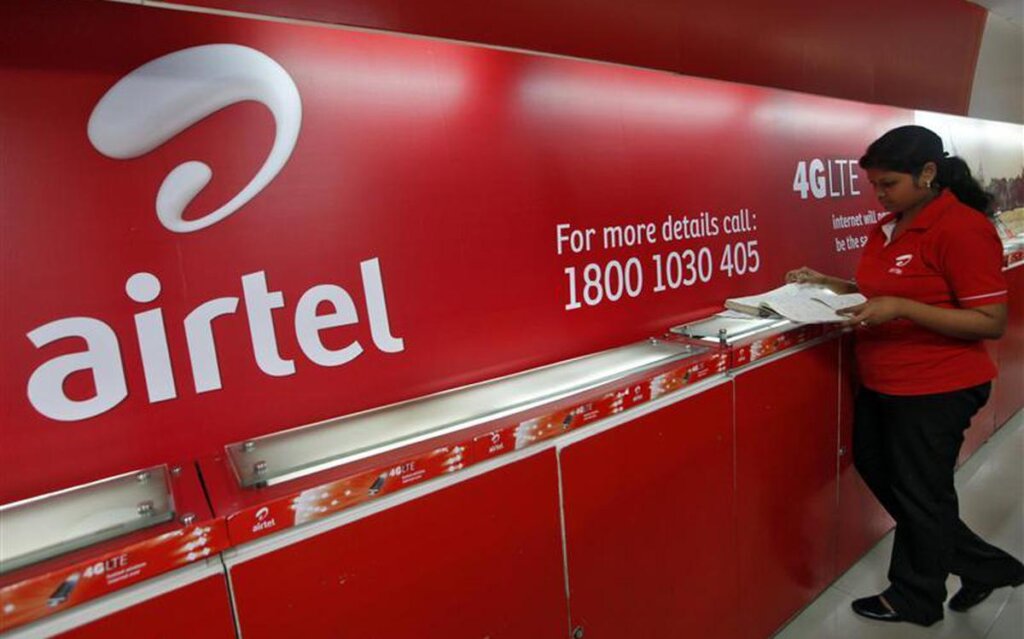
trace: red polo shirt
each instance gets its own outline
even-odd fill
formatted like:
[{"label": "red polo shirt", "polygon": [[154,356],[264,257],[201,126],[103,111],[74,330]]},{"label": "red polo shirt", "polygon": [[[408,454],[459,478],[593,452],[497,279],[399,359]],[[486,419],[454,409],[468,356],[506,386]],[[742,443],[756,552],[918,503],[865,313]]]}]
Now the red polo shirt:
[{"label": "red polo shirt", "polygon": [[[944,308],[965,308],[1007,302],[1007,287],[1002,271],[1002,246],[994,225],[985,216],[961,203],[947,190],[924,208],[899,236],[890,240],[897,219],[895,215],[886,216],[872,229],[857,270],[856,280],[860,290],[866,297],[889,296],[901,297]],[[900,319],[857,331],[856,353],[862,381],[866,387],[881,393],[896,395],[915,395],[945,392],[971,387],[993,379],[997,371],[981,340],[970,341],[946,337],[906,320]]]}]

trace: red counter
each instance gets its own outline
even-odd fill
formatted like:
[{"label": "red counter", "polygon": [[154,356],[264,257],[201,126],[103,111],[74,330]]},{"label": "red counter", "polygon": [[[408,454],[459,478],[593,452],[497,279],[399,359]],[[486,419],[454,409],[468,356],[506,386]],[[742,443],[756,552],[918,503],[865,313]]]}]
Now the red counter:
[{"label": "red counter", "polygon": [[738,371],[735,380],[736,404],[736,488],[738,533],[739,599],[736,609],[741,609],[742,637],[766,637],[827,587],[834,578],[837,522],[837,442],[839,382],[839,341],[831,339],[808,349]]},{"label": "red counter", "polygon": [[[39,636],[40,628],[50,628],[51,619],[61,628],[72,628],[159,596],[160,601],[145,605],[144,610],[177,609],[180,602],[182,610],[195,608],[194,612],[180,612],[166,616],[166,623],[187,629],[210,623],[212,628],[221,627],[220,616],[230,625],[230,615],[226,607],[227,595],[222,582],[218,596],[211,595],[211,586],[194,588],[189,576],[202,566],[199,575],[208,576],[223,571],[217,556],[228,544],[224,521],[211,513],[197,469],[191,464],[175,464],[167,471],[169,492],[175,518],[35,562],[0,575],[0,634],[11,629],[17,635],[23,630],[31,636]],[[138,630],[131,622],[121,622],[121,614],[101,624],[106,636],[125,636]],[[222,613],[210,614],[211,597],[226,602]],[[204,601],[203,606],[193,606],[193,590],[206,593],[196,598]],[[64,531],[73,530],[85,520],[68,520]],[[117,503],[108,501],[103,506],[113,510]],[[55,495],[39,497],[42,504]],[[103,517],[103,511],[96,511],[91,517]],[[181,589],[175,596],[163,595]],[[56,631],[48,630],[44,634],[49,637]],[[78,620],[69,626],[68,618]]]},{"label": "red counter", "polygon": [[558,474],[555,452],[550,449],[453,484],[451,478],[423,485],[325,521],[244,546],[228,562],[241,633],[248,639],[264,637],[343,638],[414,637],[418,639],[499,638],[563,639],[568,633],[558,499]]},{"label": "red counter", "polygon": [[223,567],[219,559],[215,558],[174,572],[102,599],[71,609],[64,613],[16,630],[4,635],[5,639],[27,639],[31,637],[59,637],[63,639],[130,639],[138,637],[154,637],[204,639],[231,639],[236,636]]},{"label": "red counter", "polygon": [[595,637],[700,637],[704,639],[736,637],[737,601],[733,472],[732,385],[723,379],[719,385],[633,420],[611,430],[564,447],[560,452],[572,625]]},{"label": "red counter", "polygon": [[835,575],[840,575],[855,563],[891,529],[894,522],[869,489],[854,466],[853,446],[854,404],[857,383],[852,334],[846,334],[841,338],[840,350],[839,442],[838,483],[838,520]]},{"label": "red counter", "polygon": [[998,359],[999,373],[994,394],[995,416],[995,428],[1001,427],[1014,415],[1024,407],[1024,263],[1005,271],[1010,293],[1007,331],[998,344]]},{"label": "red counter", "polygon": [[[957,463],[958,467],[968,460],[992,435],[996,429],[998,387],[1003,381],[997,378],[993,382],[992,390],[989,400],[972,419],[971,425],[964,433],[964,440],[959,454]],[[1000,343],[996,341],[987,341],[985,345],[994,362],[998,362]]]}]

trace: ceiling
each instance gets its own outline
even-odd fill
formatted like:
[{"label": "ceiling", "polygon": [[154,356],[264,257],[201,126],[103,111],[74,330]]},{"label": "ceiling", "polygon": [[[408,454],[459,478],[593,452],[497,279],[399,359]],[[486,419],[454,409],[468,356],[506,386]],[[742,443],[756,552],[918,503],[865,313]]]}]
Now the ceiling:
[{"label": "ceiling", "polygon": [[969,0],[972,2],[987,8],[990,12],[1008,19],[1020,26],[1024,27],[1024,1],[1020,0]]}]

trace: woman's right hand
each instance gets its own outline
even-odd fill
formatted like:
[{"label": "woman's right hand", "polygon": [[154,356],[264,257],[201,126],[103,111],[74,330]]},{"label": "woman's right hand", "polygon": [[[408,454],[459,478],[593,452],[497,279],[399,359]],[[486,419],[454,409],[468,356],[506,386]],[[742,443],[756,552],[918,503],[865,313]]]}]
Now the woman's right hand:
[{"label": "woman's right hand", "polygon": [[827,275],[806,267],[800,268],[787,272],[785,279],[787,283],[808,284],[827,288],[838,294],[848,294],[858,292],[859,288],[855,281],[849,281],[839,278]]},{"label": "woman's right hand", "polygon": [[828,284],[832,278],[826,275],[807,267],[803,267],[790,271],[786,274],[785,279],[787,283],[810,284],[824,286]]}]

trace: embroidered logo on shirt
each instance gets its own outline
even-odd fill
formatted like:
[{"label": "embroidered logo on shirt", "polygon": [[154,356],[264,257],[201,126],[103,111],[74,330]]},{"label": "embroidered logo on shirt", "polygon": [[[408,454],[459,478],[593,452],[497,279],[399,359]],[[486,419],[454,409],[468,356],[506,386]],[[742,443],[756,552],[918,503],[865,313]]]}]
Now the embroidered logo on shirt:
[{"label": "embroidered logo on shirt", "polygon": [[896,275],[903,275],[903,267],[910,263],[913,258],[913,254],[905,254],[896,257],[895,262],[895,266],[889,269],[888,273]]}]

